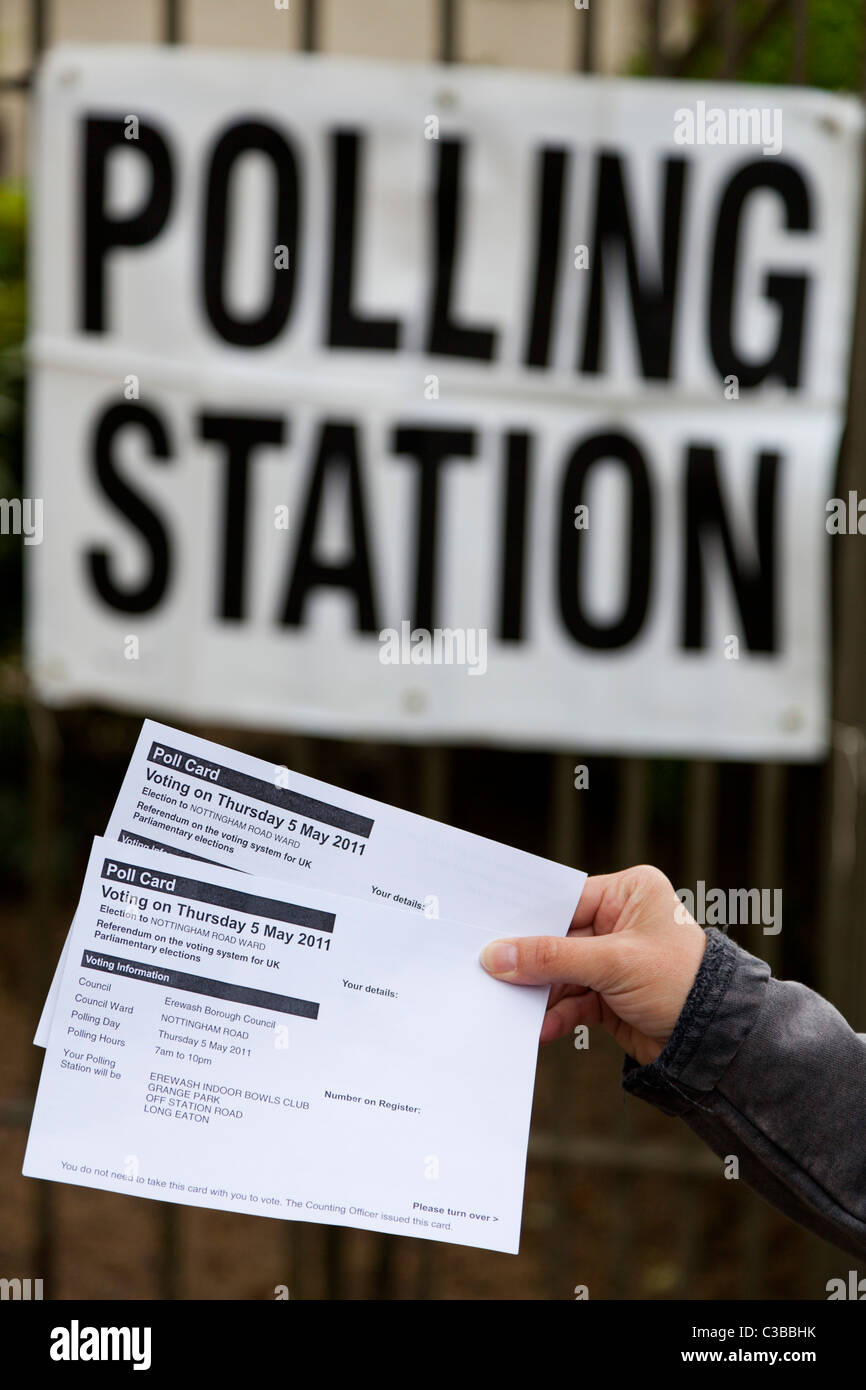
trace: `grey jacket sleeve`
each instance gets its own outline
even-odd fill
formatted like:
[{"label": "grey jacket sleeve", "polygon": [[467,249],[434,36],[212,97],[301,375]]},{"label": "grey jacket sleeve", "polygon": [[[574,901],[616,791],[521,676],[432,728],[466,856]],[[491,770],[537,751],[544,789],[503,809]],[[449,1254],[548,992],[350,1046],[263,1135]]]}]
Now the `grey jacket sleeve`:
[{"label": "grey jacket sleeve", "polygon": [[715,929],[708,929],[705,955],[694,984],[668,1043],[654,1063],[642,1066],[627,1056],[623,1070],[623,1088],[672,1115],[679,1115],[721,1157],[738,1155],[740,1177],[779,1209],[820,1236],[858,1258],[866,1257],[866,1036],[856,1034],[832,1005],[800,983],[774,980],[767,965]]}]

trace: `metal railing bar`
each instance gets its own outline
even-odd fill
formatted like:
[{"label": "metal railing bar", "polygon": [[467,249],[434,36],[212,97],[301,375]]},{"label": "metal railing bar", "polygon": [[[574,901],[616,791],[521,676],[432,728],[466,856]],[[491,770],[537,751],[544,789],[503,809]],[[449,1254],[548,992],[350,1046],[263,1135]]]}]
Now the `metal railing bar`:
[{"label": "metal railing bar", "polygon": [[663,72],[662,31],[662,0],[649,0],[648,15],[650,69],[653,75],[659,75]]},{"label": "metal railing bar", "polygon": [[457,61],[458,42],[456,5],[455,0],[440,0],[439,7],[439,49],[438,53],[439,61],[445,63],[453,63]]},{"label": "metal railing bar", "polygon": [[181,33],[181,9],[179,0],[164,0],[163,7],[163,42],[168,45],[177,45],[182,42]]},{"label": "metal railing bar", "polygon": [[794,29],[791,74],[791,81],[795,84],[803,84],[806,80],[808,55],[809,51],[809,0],[792,0]]},{"label": "metal railing bar", "polygon": [[30,37],[31,55],[34,60],[42,53],[49,43],[49,0],[30,0]]},{"label": "metal railing bar", "polygon": [[318,51],[319,47],[319,17],[317,0],[305,0],[302,15],[302,27],[300,47],[304,51],[310,53]]},{"label": "metal railing bar", "polygon": [[577,66],[580,71],[586,74],[595,73],[597,65],[597,43],[596,12],[594,6],[591,2],[586,9],[576,10],[578,42],[577,47]]}]

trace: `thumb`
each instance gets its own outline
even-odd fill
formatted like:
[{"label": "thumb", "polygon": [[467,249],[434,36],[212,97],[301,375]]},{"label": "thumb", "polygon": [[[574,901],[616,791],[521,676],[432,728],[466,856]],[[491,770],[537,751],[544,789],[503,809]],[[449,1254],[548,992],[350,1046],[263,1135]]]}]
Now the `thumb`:
[{"label": "thumb", "polygon": [[571,983],[601,992],[610,989],[621,972],[622,944],[621,933],[594,937],[565,937],[535,936],[498,940],[484,946],[480,956],[480,963],[490,974],[503,981],[519,984]]}]

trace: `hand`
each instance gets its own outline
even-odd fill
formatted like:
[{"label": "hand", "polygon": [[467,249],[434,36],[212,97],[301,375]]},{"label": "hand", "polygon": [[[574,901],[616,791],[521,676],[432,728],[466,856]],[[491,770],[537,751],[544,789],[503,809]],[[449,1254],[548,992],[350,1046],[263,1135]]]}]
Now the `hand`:
[{"label": "hand", "polygon": [[582,1024],[602,1024],[630,1056],[643,1066],[658,1057],[669,1037],[696,977],[706,946],[705,932],[686,911],[668,879],[657,869],[643,864],[617,873],[588,877],[567,937],[533,936],[491,942],[481,953],[481,965],[498,979],[518,985],[553,983],[541,1034],[542,1043],[555,1040]]}]

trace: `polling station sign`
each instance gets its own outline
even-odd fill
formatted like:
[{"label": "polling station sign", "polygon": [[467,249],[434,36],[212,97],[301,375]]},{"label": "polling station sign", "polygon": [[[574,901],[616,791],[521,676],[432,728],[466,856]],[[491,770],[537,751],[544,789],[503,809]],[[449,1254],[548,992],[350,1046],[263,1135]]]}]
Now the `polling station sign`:
[{"label": "polling station sign", "polygon": [[29,550],[28,663],[41,698],[60,705],[86,700],[176,717],[404,740],[468,740],[569,749],[812,758],[825,748],[829,670],[829,544],[825,523],[844,413],[859,202],[860,108],[851,100],[807,90],[565,77],[289,56],[67,47],[51,54],[38,81],[28,490],[44,500],[44,540]]}]

